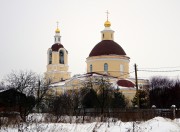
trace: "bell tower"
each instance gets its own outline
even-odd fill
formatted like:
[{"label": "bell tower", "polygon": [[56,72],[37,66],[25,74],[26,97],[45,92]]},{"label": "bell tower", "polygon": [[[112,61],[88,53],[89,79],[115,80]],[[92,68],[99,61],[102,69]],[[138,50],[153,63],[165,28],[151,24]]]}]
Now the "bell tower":
[{"label": "bell tower", "polygon": [[57,22],[57,27],[55,31],[54,42],[54,44],[48,49],[47,54],[47,70],[45,74],[46,79],[50,80],[51,82],[52,83],[53,83],[65,80],[70,78],[70,72],[68,72],[68,67],[69,69],[68,62],[68,52],[61,43],[61,39],[59,26],[58,25],[59,23]]}]

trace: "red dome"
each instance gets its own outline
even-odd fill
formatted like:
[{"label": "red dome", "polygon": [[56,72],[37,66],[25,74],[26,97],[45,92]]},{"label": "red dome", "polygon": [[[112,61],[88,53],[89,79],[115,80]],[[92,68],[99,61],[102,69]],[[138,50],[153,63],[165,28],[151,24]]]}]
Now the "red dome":
[{"label": "red dome", "polygon": [[127,87],[135,87],[135,84],[132,82],[128,80],[118,80],[117,82],[118,86]]},{"label": "red dome", "polygon": [[62,44],[58,43],[54,43],[56,44],[53,44],[51,48],[53,52],[54,51],[58,51],[60,48],[64,48]]},{"label": "red dome", "polygon": [[126,55],[126,54],[122,47],[118,44],[112,40],[103,40],[97,44],[92,50],[89,55],[89,57],[95,56],[106,55]]}]

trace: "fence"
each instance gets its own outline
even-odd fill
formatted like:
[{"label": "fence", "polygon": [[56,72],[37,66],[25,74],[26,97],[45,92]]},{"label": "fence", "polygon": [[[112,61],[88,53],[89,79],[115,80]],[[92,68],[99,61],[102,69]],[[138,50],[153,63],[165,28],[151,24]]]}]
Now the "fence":
[{"label": "fence", "polygon": [[[90,108],[81,108],[74,110],[75,109],[71,109],[64,111],[60,111],[54,115],[61,116],[66,115],[70,116],[74,116],[79,117],[77,116],[89,117],[102,117],[102,119],[101,121],[105,121],[103,119],[112,118],[117,119],[123,121],[143,121],[151,119],[155,117],[159,116],[172,119],[179,118],[180,118],[180,109],[170,108],[172,109],[154,109],[156,108],[150,109],[140,109],[136,108],[126,109],[119,109],[114,108],[110,109]],[[17,115],[19,113],[17,112],[11,112],[5,111],[7,112],[0,112],[0,117],[13,117]]]},{"label": "fence", "polygon": [[74,115],[79,116],[92,116],[97,117],[97,116],[110,117],[116,118],[123,121],[135,121],[148,120],[153,118],[159,116],[172,119],[176,118],[180,118],[180,110],[175,109],[171,108],[173,109],[116,109],[112,108],[114,109],[103,109],[103,113],[102,114],[102,109],[77,109],[74,114]]}]

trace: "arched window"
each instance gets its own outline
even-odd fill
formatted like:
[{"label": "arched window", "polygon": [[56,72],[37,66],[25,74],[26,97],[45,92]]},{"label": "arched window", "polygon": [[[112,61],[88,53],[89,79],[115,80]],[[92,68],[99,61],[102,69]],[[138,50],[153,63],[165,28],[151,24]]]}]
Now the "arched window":
[{"label": "arched window", "polygon": [[94,71],[93,70],[93,67],[91,63],[90,68],[90,72]]},{"label": "arched window", "polygon": [[60,50],[59,55],[59,62],[60,64],[64,64],[64,51]]},{"label": "arched window", "polygon": [[104,65],[104,72],[107,72],[108,70],[108,64],[106,62]]},{"label": "arched window", "polygon": [[52,51],[50,49],[49,54],[49,64],[52,64]]}]

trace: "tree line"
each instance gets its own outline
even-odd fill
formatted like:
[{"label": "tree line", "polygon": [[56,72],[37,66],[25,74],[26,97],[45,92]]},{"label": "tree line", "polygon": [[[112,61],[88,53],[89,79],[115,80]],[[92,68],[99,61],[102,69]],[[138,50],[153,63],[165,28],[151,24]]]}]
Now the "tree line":
[{"label": "tree line", "polygon": [[[119,88],[115,88],[110,81],[108,77],[88,77],[82,82],[82,87],[76,90],[72,90],[58,95],[48,96],[47,92],[50,88],[51,80],[45,80],[43,76],[40,76],[35,73],[31,71],[24,71],[14,72],[14,71],[7,75],[3,82],[1,81],[0,85],[0,89],[5,89],[3,90],[12,89],[22,94],[25,98],[23,96],[23,101],[19,101],[14,98],[15,104],[19,105],[18,109],[24,121],[26,117],[30,112],[48,112],[56,115],[57,119],[62,115],[66,114],[67,115],[74,115],[79,109],[92,108],[96,109],[100,109],[100,113],[103,114],[105,109],[115,108],[119,108],[123,109],[129,107],[127,102],[132,102],[133,106],[137,105],[137,93],[132,100],[128,101]],[[169,79],[165,77],[152,77],[150,80],[150,85],[148,89],[139,90],[139,100],[140,108],[151,108],[152,105],[154,105],[158,108],[170,108],[171,105],[175,105],[178,109],[180,106],[180,80],[175,80]],[[0,104],[7,103],[9,101],[4,101],[0,93]]]},{"label": "tree line", "polygon": [[[139,100],[140,108],[151,108],[154,104],[156,107],[157,108],[169,108],[173,105],[174,105],[178,108],[180,108],[180,83],[179,79],[173,80],[175,79],[170,79],[166,77],[162,77],[158,76],[160,77],[152,77],[150,80],[150,86],[148,89],[144,90],[139,90]],[[132,101],[132,102],[134,106],[137,105],[137,93],[136,95]]]}]

